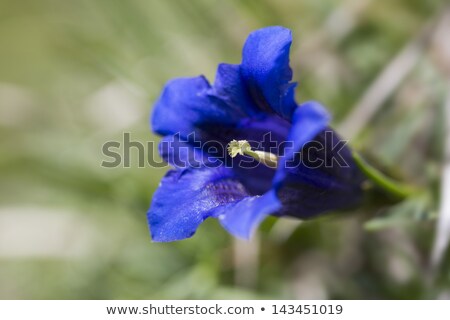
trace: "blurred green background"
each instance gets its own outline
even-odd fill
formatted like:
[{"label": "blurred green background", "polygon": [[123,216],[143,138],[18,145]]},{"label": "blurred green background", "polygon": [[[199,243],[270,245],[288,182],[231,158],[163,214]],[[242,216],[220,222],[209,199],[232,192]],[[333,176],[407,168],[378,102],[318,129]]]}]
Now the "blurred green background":
[{"label": "blurred green background", "polygon": [[[174,0],[87,0],[71,1],[49,0],[0,0],[0,299],[199,299],[219,298],[320,299],[368,299],[441,298],[450,297],[449,254],[436,271],[429,268],[439,200],[440,169],[442,162],[444,103],[447,93],[449,28],[443,21],[445,0],[347,0],[268,0],[264,1]],[[145,214],[154,191],[167,168],[137,168],[137,153],[132,153],[132,168],[102,169],[102,145],[108,141],[122,141],[124,132],[130,132],[132,140],[144,143],[160,139],[149,132],[148,120],[152,105],[167,79],[204,74],[212,81],[218,62],[239,63],[242,45],[249,32],[268,25],[282,25],[292,29],[294,40],[291,57],[295,80],[299,82],[298,101],[313,99],[323,102],[334,115],[334,126],[374,163],[396,176],[426,187],[430,192],[429,199],[411,199],[395,207],[369,207],[308,222],[267,219],[250,243],[233,240],[214,220],[206,221],[191,240],[159,245],[150,241]]]}]

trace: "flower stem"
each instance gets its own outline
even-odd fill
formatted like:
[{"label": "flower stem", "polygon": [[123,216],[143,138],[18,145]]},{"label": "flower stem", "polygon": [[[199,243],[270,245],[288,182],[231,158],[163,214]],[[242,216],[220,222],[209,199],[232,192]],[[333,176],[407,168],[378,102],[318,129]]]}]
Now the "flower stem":
[{"label": "flower stem", "polygon": [[353,151],[353,158],[356,164],[359,168],[374,184],[382,189],[386,192],[396,197],[401,199],[406,198],[417,193],[416,189],[410,186],[400,182],[394,180],[388,177],[370,165],[357,153]]}]

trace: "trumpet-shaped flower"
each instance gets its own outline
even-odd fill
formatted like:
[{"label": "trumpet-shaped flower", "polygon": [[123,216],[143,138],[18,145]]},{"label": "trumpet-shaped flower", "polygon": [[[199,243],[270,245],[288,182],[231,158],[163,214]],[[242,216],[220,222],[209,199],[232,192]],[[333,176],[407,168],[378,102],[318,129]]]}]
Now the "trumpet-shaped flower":
[{"label": "trumpet-shaped flower", "polygon": [[155,105],[151,120],[152,129],[163,137],[160,147],[160,155],[175,168],[168,172],[153,196],[152,204],[147,214],[152,240],[160,242],[181,240],[192,236],[203,221],[208,218],[217,218],[225,229],[235,236],[247,238],[263,219],[269,215],[294,217],[302,219],[311,218],[325,212],[354,205],[361,201],[363,176],[353,161],[350,150],[329,126],[330,116],[324,107],[313,101],[297,104],[294,98],[296,83],[292,82],[292,71],[289,65],[289,53],[292,39],[290,30],[277,26],[260,29],[250,34],[243,48],[242,61],[239,65],[219,64],[213,85],[203,76],[175,79],[168,82]]}]

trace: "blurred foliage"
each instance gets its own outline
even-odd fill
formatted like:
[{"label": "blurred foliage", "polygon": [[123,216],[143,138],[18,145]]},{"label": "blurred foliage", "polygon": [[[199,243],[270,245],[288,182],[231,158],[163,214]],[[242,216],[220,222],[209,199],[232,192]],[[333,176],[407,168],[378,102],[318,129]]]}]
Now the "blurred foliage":
[{"label": "blurred foliage", "polygon": [[[296,1],[142,0],[19,1],[0,0],[0,224],[14,227],[9,236],[0,236],[0,254],[0,298],[67,299],[315,298],[367,299],[435,298],[438,293],[450,291],[450,277],[447,258],[437,283],[430,283],[427,263],[434,234],[434,222],[424,218],[405,224],[396,221],[421,216],[423,201],[413,198],[388,209],[370,206],[349,213],[332,215],[289,229],[270,218],[263,224],[259,237],[254,239],[260,253],[257,264],[239,265],[234,262],[234,240],[213,221],[208,221],[191,240],[166,244],[151,244],[145,216],[151,196],[167,168],[137,168],[136,152],[132,153],[132,168],[102,169],[102,145],[108,141],[123,141],[123,132],[130,132],[133,141],[159,141],[148,129],[150,107],[166,81],[174,77],[204,74],[212,81],[218,62],[239,63],[242,44],[250,31],[268,25],[283,25],[292,29],[294,38],[291,59],[295,80],[299,82],[298,101],[316,99],[330,107],[337,125],[344,118],[376,77],[388,64],[397,52],[443,9],[444,0],[347,1],[317,0]],[[445,92],[439,70],[426,54],[353,143],[381,167],[430,189],[429,210],[436,211],[442,139],[441,107]],[[235,282],[236,274],[250,269],[257,276],[254,284]],[[29,222],[25,210],[39,210],[38,221],[27,233]],[[50,253],[38,254],[46,242],[58,248]],[[54,221],[69,220],[61,236]],[[373,217],[372,225],[373,233],[364,229],[364,224]],[[394,221],[383,220],[387,210]],[[155,144],[149,144],[150,154],[155,152]]]}]

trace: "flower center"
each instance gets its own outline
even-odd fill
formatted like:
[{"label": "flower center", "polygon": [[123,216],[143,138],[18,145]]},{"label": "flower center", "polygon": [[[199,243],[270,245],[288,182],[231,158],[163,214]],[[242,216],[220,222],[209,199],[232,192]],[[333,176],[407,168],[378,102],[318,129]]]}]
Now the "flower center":
[{"label": "flower center", "polygon": [[268,152],[256,150],[252,150],[250,145],[247,140],[232,140],[228,145],[228,151],[229,155],[233,158],[237,156],[238,154],[243,155],[249,156],[271,168],[277,168],[278,161],[278,157],[274,154]]}]

